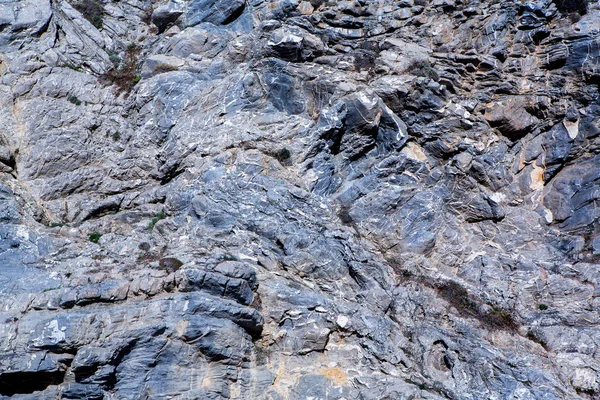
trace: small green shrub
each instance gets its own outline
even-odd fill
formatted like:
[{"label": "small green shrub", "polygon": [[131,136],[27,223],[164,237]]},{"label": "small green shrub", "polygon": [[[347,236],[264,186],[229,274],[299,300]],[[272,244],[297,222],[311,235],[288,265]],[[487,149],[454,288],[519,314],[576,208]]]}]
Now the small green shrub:
[{"label": "small green shrub", "polygon": [[111,136],[113,140],[113,141],[117,141],[120,140],[121,136],[121,133],[118,131],[114,131],[116,132],[113,132]]},{"label": "small green shrub", "polygon": [[166,218],[164,211],[162,211],[160,212],[154,216],[148,225],[148,229],[151,230],[153,229],[157,222],[161,220]]},{"label": "small green shrub", "polygon": [[110,53],[109,55],[109,59],[115,67],[118,67],[120,64],[122,60],[118,55],[114,53]]},{"label": "small green shrub", "polygon": [[236,256],[229,253],[226,253],[220,257],[221,260],[226,261],[238,261],[238,259]]},{"label": "small green shrub", "polygon": [[538,306],[539,310],[540,310],[544,311],[548,309],[548,306],[544,304],[539,304]]},{"label": "small green shrub", "polygon": [[103,20],[104,8],[103,4],[96,0],[81,0],[76,3],[72,6],[79,12],[90,22],[98,29],[101,29],[103,25]]},{"label": "small green shrub", "polygon": [[90,233],[88,237],[89,241],[90,241],[94,243],[98,243],[98,242],[102,236],[102,234],[95,232],[91,233]]},{"label": "small green shrub", "polygon": [[73,104],[78,105],[78,106],[82,104],[82,102],[75,96],[70,94],[67,96],[67,100]]},{"label": "small green shrub", "polygon": [[439,80],[439,76],[437,72],[433,67],[429,61],[425,60],[413,60],[406,69],[405,72],[410,73],[417,76],[427,77],[436,81]]},{"label": "small green shrub", "polygon": [[[120,92],[129,92],[133,86],[141,80],[141,76],[137,72],[138,57],[140,49],[136,44],[132,43],[127,46],[124,58],[116,65],[100,77],[100,80],[105,83],[116,85]],[[112,60],[114,64],[118,57],[114,56]]]}]

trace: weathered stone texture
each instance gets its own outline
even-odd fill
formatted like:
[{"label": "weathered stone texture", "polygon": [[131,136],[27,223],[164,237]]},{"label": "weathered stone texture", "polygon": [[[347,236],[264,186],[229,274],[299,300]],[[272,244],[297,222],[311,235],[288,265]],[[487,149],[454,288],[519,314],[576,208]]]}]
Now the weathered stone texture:
[{"label": "weathered stone texture", "polygon": [[591,0],[586,15],[562,15],[551,0],[513,1],[413,0],[391,1],[253,0],[80,0],[0,1],[0,398],[31,399],[588,399],[600,398],[599,324],[600,246],[599,4]]}]

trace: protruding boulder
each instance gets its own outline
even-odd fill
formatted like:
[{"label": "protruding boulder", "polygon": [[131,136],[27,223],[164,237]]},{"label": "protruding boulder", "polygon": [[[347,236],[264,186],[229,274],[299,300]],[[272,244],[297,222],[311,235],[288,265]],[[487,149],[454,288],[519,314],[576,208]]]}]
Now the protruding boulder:
[{"label": "protruding boulder", "polygon": [[487,104],[484,117],[489,122],[492,127],[496,127],[502,134],[510,139],[515,140],[520,138],[531,132],[539,122],[538,118],[528,112],[527,107],[532,106],[531,101],[524,97],[507,97],[502,100]]},{"label": "protruding boulder", "polygon": [[370,91],[364,91],[349,96],[336,104],[332,110],[327,110],[322,113],[317,126],[321,136],[326,140],[330,149],[333,154],[341,153],[349,160],[355,160],[375,148],[382,152],[402,148],[408,137],[405,123],[376,95]]},{"label": "protruding boulder", "polygon": [[152,22],[158,27],[159,33],[164,31],[168,26],[176,21],[184,12],[183,7],[178,4],[179,3],[171,2],[166,5],[162,6],[155,9],[152,14]]},{"label": "protruding boulder", "polygon": [[232,22],[243,12],[245,5],[245,0],[193,0],[189,5],[185,17],[185,26],[194,26],[204,22],[209,22],[218,25],[225,25]]}]

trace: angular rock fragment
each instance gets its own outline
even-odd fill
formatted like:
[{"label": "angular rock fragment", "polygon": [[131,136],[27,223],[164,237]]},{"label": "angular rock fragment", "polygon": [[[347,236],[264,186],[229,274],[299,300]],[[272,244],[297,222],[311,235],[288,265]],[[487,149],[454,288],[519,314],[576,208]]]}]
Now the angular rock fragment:
[{"label": "angular rock fragment", "polygon": [[184,11],[180,4],[174,2],[170,2],[166,5],[162,6],[156,8],[152,13],[151,19],[153,24],[157,26],[159,30],[159,32],[163,32],[168,26],[176,21],[182,15]]},{"label": "angular rock fragment", "polygon": [[531,105],[526,98],[520,97],[515,97],[511,98],[506,98],[501,101],[495,102],[487,105],[484,117],[489,122],[492,127],[496,127],[501,133],[512,140],[518,139],[531,132],[539,121],[536,117],[527,111],[527,107]]},{"label": "angular rock fragment", "polygon": [[192,0],[188,5],[185,14],[185,26],[194,26],[204,22],[208,22],[217,25],[225,25],[234,21],[243,11],[246,3],[245,0]]}]

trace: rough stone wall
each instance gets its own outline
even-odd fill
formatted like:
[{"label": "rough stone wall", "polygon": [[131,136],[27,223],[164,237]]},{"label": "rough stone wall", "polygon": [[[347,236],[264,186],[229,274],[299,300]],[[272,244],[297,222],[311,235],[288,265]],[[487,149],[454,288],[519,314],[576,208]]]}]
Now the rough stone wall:
[{"label": "rough stone wall", "polygon": [[600,4],[590,0],[586,15],[558,10],[553,1],[381,0],[172,0],[165,2],[130,0],[0,0],[0,398],[31,399],[600,399],[600,301],[600,100]]}]

